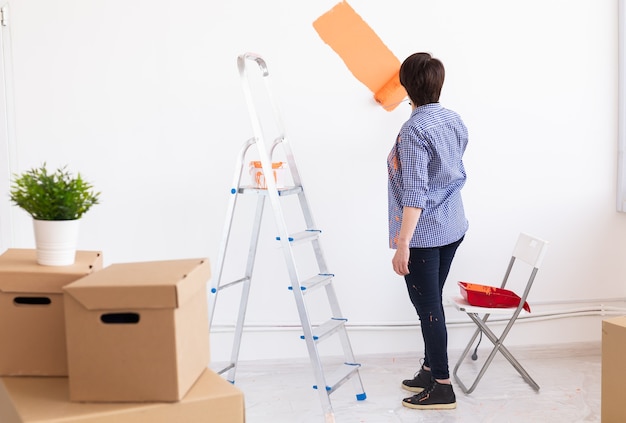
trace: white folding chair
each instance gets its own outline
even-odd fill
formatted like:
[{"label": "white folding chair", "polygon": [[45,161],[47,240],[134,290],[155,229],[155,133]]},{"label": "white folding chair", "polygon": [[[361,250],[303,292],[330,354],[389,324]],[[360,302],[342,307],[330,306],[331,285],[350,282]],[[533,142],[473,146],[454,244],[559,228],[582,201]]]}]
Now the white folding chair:
[{"label": "white folding chair", "polygon": [[[497,353],[499,352],[507,359],[523,378],[535,391],[539,391],[539,386],[532,378],[503,344],[505,339],[521,312],[528,313],[523,308],[546,251],[548,242],[523,233],[520,233],[500,288],[510,290],[510,288],[505,288],[515,266],[515,276],[525,267],[531,272],[517,307],[481,307],[470,305],[464,298],[454,297],[452,302],[458,310],[466,313],[477,326],[477,328],[455,366],[453,372],[454,379],[465,394],[473,392]],[[457,373],[472,347],[477,337],[482,333],[493,343],[493,349],[469,388],[461,381]],[[508,322],[498,338],[488,326],[487,322],[490,314],[497,315]],[[476,350],[472,357],[473,361],[477,359]]]}]

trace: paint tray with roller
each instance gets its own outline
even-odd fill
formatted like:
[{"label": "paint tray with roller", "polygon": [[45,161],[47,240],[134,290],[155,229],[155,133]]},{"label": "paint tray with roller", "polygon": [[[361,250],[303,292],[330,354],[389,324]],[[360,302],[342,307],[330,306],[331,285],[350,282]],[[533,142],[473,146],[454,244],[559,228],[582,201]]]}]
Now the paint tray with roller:
[{"label": "paint tray with roller", "polygon": [[[459,281],[458,283],[462,297],[472,306],[494,308],[515,308],[519,306],[521,298],[512,291],[506,289],[490,286],[471,283]],[[530,307],[526,301],[523,306],[523,309],[530,313]]]}]

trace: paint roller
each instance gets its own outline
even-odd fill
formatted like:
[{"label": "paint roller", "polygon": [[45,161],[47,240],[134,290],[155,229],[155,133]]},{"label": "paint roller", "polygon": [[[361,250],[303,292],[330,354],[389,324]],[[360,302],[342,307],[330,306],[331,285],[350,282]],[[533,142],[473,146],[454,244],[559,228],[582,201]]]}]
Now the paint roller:
[{"label": "paint roller", "polygon": [[383,86],[374,93],[374,100],[381,105],[385,110],[390,111],[394,109],[404,100],[407,95],[406,91],[400,82],[399,75],[399,70],[394,73],[394,74]]}]

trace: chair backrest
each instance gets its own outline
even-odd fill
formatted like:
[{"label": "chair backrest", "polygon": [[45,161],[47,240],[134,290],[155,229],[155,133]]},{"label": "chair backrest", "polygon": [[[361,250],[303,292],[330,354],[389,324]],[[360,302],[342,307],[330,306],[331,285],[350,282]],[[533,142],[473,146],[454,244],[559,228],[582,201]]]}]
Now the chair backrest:
[{"label": "chair backrest", "polygon": [[517,260],[521,260],[533,267],[538,269],[540,266],[547,250],[548,242],[524,233],[520,233],[512,255]]}]

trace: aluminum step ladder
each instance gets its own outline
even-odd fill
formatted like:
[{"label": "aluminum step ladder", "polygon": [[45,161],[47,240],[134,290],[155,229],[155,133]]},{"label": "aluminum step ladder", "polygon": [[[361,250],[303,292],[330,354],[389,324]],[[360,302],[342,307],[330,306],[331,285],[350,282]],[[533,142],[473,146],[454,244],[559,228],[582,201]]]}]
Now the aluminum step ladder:
[{"label": "aluminum step ladder", "polygon": [[[216,275],[212,283],[210,299],[210,325],[212,325],[218,294],[225,289],[241,285],[241,295],[238,315],[235,327],[230,363],[217,373],[227,374],[226,378],[234,383],[246,312],[257,251],[264,207],[268,198],[274,215],[278,236],[270,242],[279,244],[285,259],[290,285],[296,304],[303,333],[301,337],[306,344],[316,383],[313,387],[319,394],[326,422],[335,422],[330,395],[347,381],[351,380],[356,392],[356,399],[360,401],[366,398],[359,372],[360,365],[355,360],[345,324],[347,319],[342,315],[333,285],[333,275],[328,269],[320,243],[321,232],[315,225],[290,146],[284,132],[283,126],[269,85],[269,74],[265,60],[257,54],[247,53],[238,57],[237,62],[248,110],[252,123],[254,137],[245,142],[237,159],[235,172],[217,264]],[[248,194],[258,196],[255,216],[251,232],[247,261],[243,277],[230,281],[222,280],[227,251],[232,234],[234,216],[239,196]],[[293,185],[279,188],[274,177],[265,177],[266,189],[256,188],[252,185],[242,185],[242,179],[247,154],[252,146],[257,149],[264,175],[273,175],[272,162],[275,152],[279,145],[284,153]],[[260,117],[253,95],[248,65],[254,65],[261,74],[256,76],[265,84],[265,98],[270,102],[271,114],[278,133],[269,149],[266,145]],[[309,293],[324,288],[332,316],[325,322],[314,326],[311,322],[305,299]],[[317,344],[334,335],[338,336],[344,355],[343,362],[327,375],[328,362],[323,362]],[[305,226],[304,230],[291,233],[287,227],[282,205],[283,197],[297,195]],[[310,275],[301,275],[296,264],[295,244],[310,244],[316,261],[317,273]]]}]

